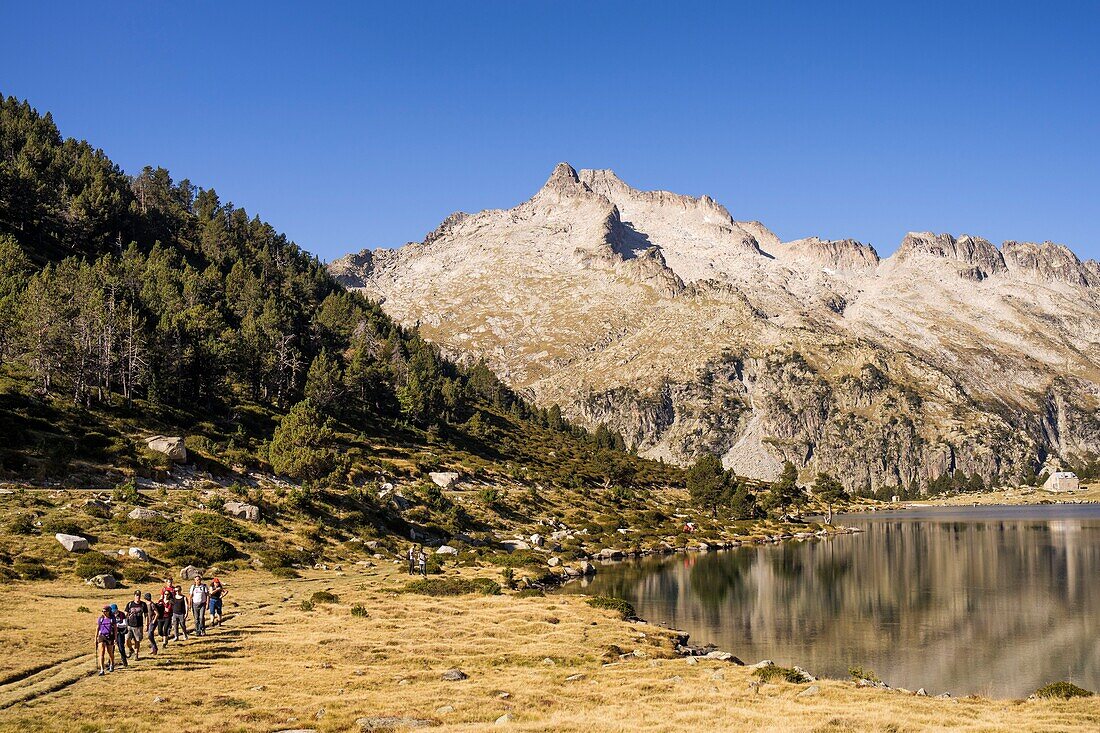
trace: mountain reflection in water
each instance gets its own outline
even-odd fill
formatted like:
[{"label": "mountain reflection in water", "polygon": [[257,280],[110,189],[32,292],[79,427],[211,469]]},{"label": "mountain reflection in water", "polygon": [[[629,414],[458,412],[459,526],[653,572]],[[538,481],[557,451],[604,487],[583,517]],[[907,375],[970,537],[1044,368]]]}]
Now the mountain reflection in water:
[{"label": "mountain reflection in water", "polygon": [[693,643],[713,643],[750,663],[766,658],[829,677],[846,677],[848,667],[857,664],[874,670],[891,686],[1003,697],[1025,696],[1049,681],[1068,680],[1092,690],[1100,689],[1100,505],[926,510],[843,516],[837,523],[864,528],[864,533],[827,540],[748,547],[724,552],[644,558],[602,567],[592,582],[568,584],[562,591],[623,597],[633,603],[641,617],[690,632]]}]

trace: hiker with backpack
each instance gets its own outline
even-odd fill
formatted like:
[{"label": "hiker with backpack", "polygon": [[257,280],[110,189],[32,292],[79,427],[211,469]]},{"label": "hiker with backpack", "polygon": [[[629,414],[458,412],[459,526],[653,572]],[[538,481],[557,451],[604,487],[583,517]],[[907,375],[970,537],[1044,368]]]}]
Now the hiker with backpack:
[{"label": "hiker with backpack", "polygon": [[125,613],[118,608],[117,604],[111,604],[110,606],[113,617],[115,621],[115,634],[114,638],[116,645],[119,657],[123,665],[128,667],[127,651],[126,650],[127,634],[126,617]]},{"label": "hiker with backpack", "polygon": [[209,593],[208,608],[209,617],[212,625],[216,626],[221,624],[222,618],[222,613],[223,601],[228,591],[216,576],[212,581]]},{"label": "hiker with backpack", "polygon": [[208,601],[209,599],[209,587],[204,583],[201,575],[196,577],[188,592],[188,600],[194,620],[196,636],[205,636],[205,621]]},{"label": "hiker with backpack", "polygon": [[151,593],[145,592],[143,601],[146,607],[146,634],[148,637],[152,653],[155,655],[159,653],[156,635],[160,625],[162,606],[158,603],[153,601]]},{"label": "hiker with backpack", "polygon": [[420,574],[426,578],[427,574],[426,566],[427,564],[427,556],[422,546],[419,546],[417,553],[417,562]]},{"label": "hiker with backpack", "polygon": [[415,545],[410,544],[406,553],[408,566],[408,575],[415,575],[416,570],[417,549]]},{"label": "hiker with backpack", "polygon": [[125,605],[127,647],[135,660],[140,660],[140,646],[143,639],[146,626],[145,620],[148,610],[141,598],[141,591],[135,590],[133,599]]},{"label": "hiker with backpack", "polygon": [[98,674],[102,676],[107,672],[113,672],[115,659],[114,651],[115,647],[115,618],[110,606],[104,606],[102,614],[97,620],[95,641],[99,666]]}]

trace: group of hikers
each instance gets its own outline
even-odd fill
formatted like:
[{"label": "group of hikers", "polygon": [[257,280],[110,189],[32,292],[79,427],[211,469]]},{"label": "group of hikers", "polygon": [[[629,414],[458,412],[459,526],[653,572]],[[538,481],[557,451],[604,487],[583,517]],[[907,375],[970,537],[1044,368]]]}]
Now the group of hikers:
[{"label": "group of hikers", "polygon": [[406,553],[408,565],[408,575],[420,574],[427,577],[427,555],[422,545],[410,545]]},{"label": "group of hikers", "polygon": [[[161,646],[167,647],[170,639],[179,643],[181,632],[184,640],[189,639],[188,614],[193,618],[195,636],[205,636],[208,616],[212,626],[218,626],[222,621],[223,600],[229,592],[217,577],[213,578],[209,585],[198,575],[185,595],[182,587],[167,577],[158,598],[154,599],[151,593],[135,590],[133,598],[121,610],[116,603],[104,606],[96,626],[96,645],[99,675],[114,671],[117,657],[123,666],[128,666],[128,657],[139,660],[143,638],[148,637],[151,653],[157,655]],[[161,644],[156,643],[159,635]]]}]

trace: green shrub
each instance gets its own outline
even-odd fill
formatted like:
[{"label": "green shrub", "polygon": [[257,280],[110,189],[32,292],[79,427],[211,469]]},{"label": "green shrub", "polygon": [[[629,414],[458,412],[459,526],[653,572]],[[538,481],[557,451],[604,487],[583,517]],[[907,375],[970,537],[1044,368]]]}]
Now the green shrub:
[{"label": "green shrub", "polygon": [[409,582],[401,591],[437,597],[472,594],[491,595],[498,595],[502,592],[499,584],[487,578],[427,578]]},{"label": "green shrub", "polygon": [[86,580],[95,576],[105,574],[116,574],[118,563],[116,559],[99,552],[93,551],[81,555],[76,563],[75,570],[78,577]]},{"label": "green shrub", "polygon": [[175,530],[175,525],[168,518],[144,519],[131,519],[127,518],[119,521],[119,533],[149,540],[164,542],[171,539]]},{"label": "green shrub", "polygon": [[236,557],[238,553],[231,544],[202,527],[188,524],[177,529],[172,538],[165,546],[165,552],[168,557],[181,564],[190,564],[200,566],[207,566]]},{"label": "green shrub", "polygon": [[17,535],[29,535],[34,534],[37,529],[35,525],[37,518],[35,514],[29,512],[26,512],[15,515],[8,523],[6,528],[9,533]]},{"label": "green shrub", "polygon": [[338,603],[339,597],[331,592],[322,590],[314,592],[311,597],[311,601],[316,604],[327,604]]},{"label": "green shrub", "polygon": [[26,580],[41,580],[53,578],[53,573],[38,558],[20,558],[15,561],[12,569],[20,577]]},{"label": "green shrub", "polygon": [[187,521],[190,525],[202,528],[219,537],[238,540],[244,542],[255,542],[261,539],[257,533],[241,523],[226,516],[211,512],[199,512],[189,516]]},{"label": "green shrub", "polygon": [[485,562],[501,567],[514,568],[519,568],[532,566],[539,567],[545,565],[545,558],[541,555],[529,550],[518,550],[510,553],[494,553],[484,557]]},{"label": "green shrub", "polygon": [[773,664],[770,664],[757,669],[752,673],[763,682],[770,682],[777,679],[796,684],[804,683],[808,681],[802,673],[792,668],[781,667]]},{"label": "green shrub", "polygon": [[135,504],[140,500],[140,496],[133,478],[123,483],[118,484],[112,493],[112,501],[116,504]]},{"label": "green shrub", "polygon": [[1096,694],[1091,691],[1085,689],[1066,681],[1058,681],[1046,685],[1038,689],[1035,693],[1037,697],[1052,699],[1069,699],[1077,697],[1090,697]]},{"label": "green shrub", "polygon": [[80,613],[91,613],[90,609],[86,606],[81,605],[77,608],[77,612]]},{"label": "green shrub", "polygon": [[108,519],[111,517],[111,513],[109,509],[98,503],[89,501],[82,508],[83,512],[89,516],[98,519]]},{"label": "green shrub", "polygon": [[259,554],[259,558],[265,567],[269,569],[280,568],[289,568],[295,565],[307,566],[313,564],[313,556],[309,551],[282,547],[276,547],[264,551]]},{"label": "green shrub", "polygon": [[538,588],[526,588],[519,591],[514,594],[516,598],[545,597],[545,592]]},{"label": "green shrub", "polygon": [[443,557],[439,555],[434,554],[428,556],[425,565],[425,570],[427,574],[438,575],[443,573]]},{"label": "green shrub", "polygon": [[43,534],[53,535],[58,533],[82,536],[86,533],[83,526],[71,517],[63,516],[52,516],[44,520],[42,524],[42,530]]},{"label": "green shrub", "polygon": [[849,667],[849,673],[854,680],[864,679],[876,683],[882,682],[873,670],[867,669],[859,665]]},{"label": "green shrub", "polygon": [[300,610],[307,612],[314,611],[314,602],[307,600],[302,600],[299,605]]},{"label": "green shrub", "polygon": [[287,579],[299,577],[299,573],[291,567],[273,567],[270,572],[274,576],[280,578],[285,578]]},{"label": "green shrub", "polygon": [[366,607],[362,604],[356,602],[351,608],[350,612],[353,617],[358,617],[365,618],[369,616],[368,611]]},{"label": "green shrub", "polygon": [[635,608],[628,602],[622,599],[618,598],[599,596],[587,598],[586,602],[590,606],[596,608],[609,610],[618,612],[623,619],[631,618],[636,616]]},{"label": "green shrub", "polygon": [[493,487],[487,487],[479,490],[478,495],[479,499],[484,506],[494,511],[498,509],[502,506],[504,498],[504,494],[499,488]]}]

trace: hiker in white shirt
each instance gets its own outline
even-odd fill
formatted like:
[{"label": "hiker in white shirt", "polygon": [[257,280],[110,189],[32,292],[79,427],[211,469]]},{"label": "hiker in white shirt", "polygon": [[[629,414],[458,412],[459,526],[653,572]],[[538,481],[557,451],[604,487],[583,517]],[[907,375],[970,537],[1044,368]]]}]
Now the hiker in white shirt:
[{"label": "hiker in white shirt", "polygon": [[209,588],[203,581],[202,577],[198,575],[189,590],[189,596],[188,600],[191,607],[196,629],[196,635],[201,636],[205,636],[205,622],[207,607],[209,596]]}]

